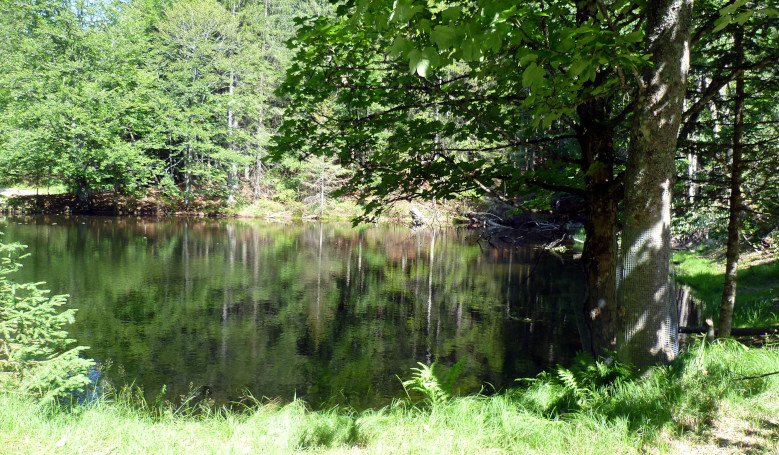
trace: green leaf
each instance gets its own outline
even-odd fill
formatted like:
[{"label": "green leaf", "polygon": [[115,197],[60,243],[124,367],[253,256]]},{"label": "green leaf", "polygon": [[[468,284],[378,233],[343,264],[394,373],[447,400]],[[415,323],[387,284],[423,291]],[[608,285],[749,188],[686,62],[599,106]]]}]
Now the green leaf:
[{"label": "green leaf", "polygon": [[748,0],[736,0],[735,2],[729,5],[727,5],[720,9],[720,14],[723,15],[731,15],[739,8],[743,6],[747,3]]},{"label": "green leaf", "polygon": [[525,67],[528,63],[532,62],[536,62],[538,58],[538,54],[532,53],[524,55],[525,56],[521,57],[519,63],[520,67]]},{"label": "green leaf", "polygon": [[494,52],[500,51],[502,44],[502,38],[500,34],[494,31],[492,31],[484,36],[482,43],[482,49],[488,49]]},{"label": "green leaf", "polygon": [[428,45],[423,51],[423,55],[429,60],[431,67],[439,67],[441,60],[437,51],[434,47]]},{"label": "green leaf", "polygon": [[459,19],[462,13],[462,6],[453,6],[448,8],[442,12],[442,18],[447,22],[451,22],[455,21]]},{"label": "green leaf", "polygon": [[405,22],[411,19],[414,15],[421,7],[414,6],[404,1],[396,1],[391,20],[397,22]]},{"label": "green leaf", "polygon": [[437,25],[430,34],[431,41],[439,47],[439,49],[446,50],[452,47],[454,41],[457,36],[457,32],[451,27],[444,25]]},{"label": "green leaf", "polygon": [[402,37],[398,37],[393,43],[389,49],[391,56],[396,58],[400,56],[408,53],[413,47],[413,43],[407,39]]},{"label": "green leaf", "polygon": [[373,24],[374,28],[378,31],[382,31],[387,29],[389,22],[389,15],[383,13],[379,13],[375,15]]},{"label": "green leaf", "polygon": [[428,70],[430,66],[430,59],[422,52],[417,49],[415,49],[410,52],[409,57],[409,69],[411,74],[417,73],[420,77],[426,77]]},{"label": "green leaf", "polygon": [[539,67],[535,62],[531,62],[528,66],[523,72],[522,81],[522,85],[526,88],[530,88],[541,84],[546,73],[544,69]]},{"label": "green leaf", "polygon": [[472,39],[468,39],[463,42],[462,49],[462,57],[466,62],[470,62],[477,61],[481,58],[481,49],[479,45]]},{"label": "green leaf", "polygon": [[622,40],[626,42],[641,42],[644,38],[644,34],[643,30],[638,30],[631,32],[623,36],[622,35]]},{"label": "green leaf", "polygon": [[728,25],[730,24],[732,20],[732,16],[730,15],[723,15],[714,22],[715,27],[712,32],[717,32],[723,29]]},{"label": "green leaf", "polygon": [[570,70],[570,75],[574,78],[578,78],[585,70],[590,64],[590,61],[582,58],[578,58],[580,59],[575,60],[573,64],[571,65]]},{"label": "green leaf", "polygon": [[739,24],[742,25],[746,23],[751,17],[754,13],[754,12],[755,11],[750,9],[741,13],[735,17],[735,21]]},{"label": "green leaf", "polygon": [[542,125],[542,129],[547,129],[556,119],[556,117],[552,114],[547,114],[543,119]]}]

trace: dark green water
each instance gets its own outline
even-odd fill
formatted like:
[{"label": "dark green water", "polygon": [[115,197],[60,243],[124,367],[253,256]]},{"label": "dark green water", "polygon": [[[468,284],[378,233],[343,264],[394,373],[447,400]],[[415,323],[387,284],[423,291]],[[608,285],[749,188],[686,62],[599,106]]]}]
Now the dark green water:
[{"label": "dark green water", "polygon": [[515,378],[529,376],[572,357],[579,345],[573,309],[583,301],[584,287],[578,266],[529,246],[498,248],[475,244],[475,233],[463,230],[421,231],[415,234],[403,227],[352,228],[347,224],[274,224],[255,221],[44,216],[0,218],[5,243],[16,241],[29,245],[30,256],[14,279],[21,281],[45,281],[54,294],[71,294],[70,305],[78,309],[77,322],[69,331],[78,344],[92,346],[87,355],[108,366],[102,376],[115,386],[134,383],[152,397],[166,384],[169,399],[175,399],[192,388],[206,387],[218,404],[238,400],[245,389],[256,397],[303,398],[315,407],[343,402],[359,408],[382,405],[404,395],[398,376],[406,380],[417,362],[451,364],[466,357],[458,385],[462,394],[512,387]]}]

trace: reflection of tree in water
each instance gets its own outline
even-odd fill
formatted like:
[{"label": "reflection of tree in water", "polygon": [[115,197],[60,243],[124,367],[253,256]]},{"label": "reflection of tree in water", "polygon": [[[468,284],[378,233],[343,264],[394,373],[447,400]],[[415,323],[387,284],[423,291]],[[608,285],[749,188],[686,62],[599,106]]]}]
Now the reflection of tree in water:
[{"label": "reflection of tree in water", "polygon": [[530,247],[482,250],[458,230],[416,232],[390,227],[354,229],[346,225],[285,225],[196,219],[155,221],[105,218],[28,219],[38,226],[7,224],[8,238],[30,244],[33,255],[24,271],[48,282],[55,292],[72,294],[72,302],[80,308],[77,325],[72,331],[79,343],[94,347],[89,353],[99,359],[112,359],[116,367],[106,375],[115,382],[134,382],[154,394],[164,382],[173,397],[186,392],[190,383],[208,386],[217,400],[235,399],[244,386],[256,396],[304,397],[314,404],[330,400],[346,400],[357,406],[385,403],[402,392],[395,375],[403,375],[419,361],[449,364],[467,356],[460,383],[464,392],[477,391],[486,381],[498,388],[511,385],[516,377],[532,375],[541,369],[566,360],[578,344],[572,305],[580,303],[583,287],[575,267]]}]

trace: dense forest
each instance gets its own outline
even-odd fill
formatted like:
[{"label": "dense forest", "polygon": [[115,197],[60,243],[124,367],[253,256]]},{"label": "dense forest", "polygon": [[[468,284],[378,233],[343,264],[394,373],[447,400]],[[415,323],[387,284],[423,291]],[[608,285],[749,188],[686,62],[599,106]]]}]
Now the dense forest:
[{"label": "dense forest", "polygon": [[728,243],[728,290],[723,297],[721,333],[727,335],[734,300],[739,241],[770,247],[779,207],[778,121],[779,11],[773,4],[746,0],[681,1],[481,2],[348,1],[332,4],[322,2],[186,0],[182,1],[74,2],[8,0],[2,4],[0,163],[0,184],[62,185],[86,207],[95,193],[140,194],[152,190],[188,207],[194,198],[216,197],[229,206],[263,198],[323,205],[330,194],[349,196],[364,205],[368,220],[394,201],[469,198],[515,213],[578,212],[587,234],[583,257],[589,290],[583,310],[590,320],[584,348],[599,354],[619,347],[625,360],[643,365],[672,359],[676,350],[670,312],[669,262],[672,231],[680,240],[720,234]]},{"label": "dense forest", "polygon": [[192,196],[217,196],[233,201],[242,190],[248,192],[244,197],[272,196],[284,199],[298,196],[311,169],[292,160],[269,166],[263,163],[270,137],[276,133],[284,101],[273,93],[287,66],[292,52],[284,45],[295,33],[294,16],[326,13],[325,1],[195,1],[173,2],[151,0],[134,2],[3,1],[0,17],[2,44],[0,107],[3,113],[0,128],[0,179],[3,185],[25,183],[38,187],[62,185],[87,205],[93,194],[105,192],[140,193],[153,188],[187,205]]}]

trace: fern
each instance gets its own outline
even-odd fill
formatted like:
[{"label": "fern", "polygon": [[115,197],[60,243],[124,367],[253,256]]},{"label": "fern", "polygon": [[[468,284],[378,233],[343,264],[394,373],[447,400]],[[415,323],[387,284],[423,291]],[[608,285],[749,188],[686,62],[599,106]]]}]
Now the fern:
[{"label": "fern", "polygon": [[570,370],[558,366],[557,375],[561,382],[564,391],[572,396],[579,406],[584,405],[592,395],[592,391],[584,387],[580,387],[579,381],[574,373]]},{"label": "fern", "polygon": [[428,366],[420,362],[418,364],[420,368],[412,368],[412,378],[402,382],[404,389],[420,392],[430,404],[435,405],[444,403],[452,397],[453,393],[454,383],[462,369],[465,358],[463,357],[445,373],[441,372],[441,367],[437,361]]},{"label": "fern", "polygon": [[558,366],[554,374],[547,372],[540,373],[535,379],[529,381],[530,389],[523,399],[525,406],[542,414],[549,416],[587,407],[603,401],[613,394],[624,381],[635,377],[634,371],[630,366],[609,360],[596,361],[588,354],[579,352],[569,368]]}]

